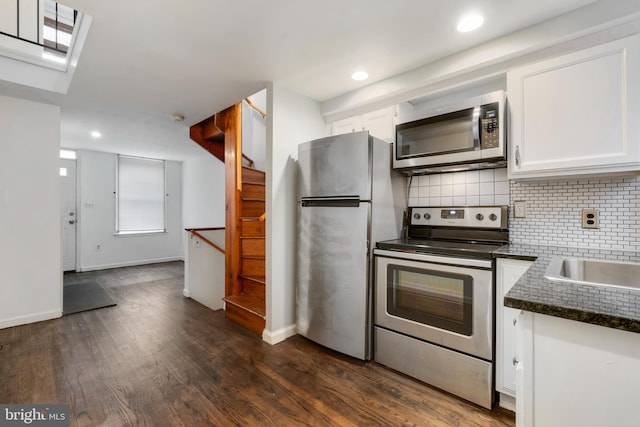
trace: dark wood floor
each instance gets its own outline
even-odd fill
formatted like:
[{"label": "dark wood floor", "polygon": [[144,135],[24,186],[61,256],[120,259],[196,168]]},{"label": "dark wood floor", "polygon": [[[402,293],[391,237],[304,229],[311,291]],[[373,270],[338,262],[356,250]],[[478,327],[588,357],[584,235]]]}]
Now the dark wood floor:
[{"label": "dark wood floor", "polygon": [[119,269],[108,272],[84,273],[65,276],[65,282],[88,280],[102,283],[119,305],[113,307],[70,315],[55,320],[0,330],[0,403],[67,403],[71,405],[71,426],[130,426],[271,425],[276,426],[299,425],[514,426],[513,414],[497,411],[489,412],[371,362],[365,363],[339,355],[298,336],[272,347],[251,333],[226,320],[222,311],[214,312],[183,296],[182,262],[151,266]]}]

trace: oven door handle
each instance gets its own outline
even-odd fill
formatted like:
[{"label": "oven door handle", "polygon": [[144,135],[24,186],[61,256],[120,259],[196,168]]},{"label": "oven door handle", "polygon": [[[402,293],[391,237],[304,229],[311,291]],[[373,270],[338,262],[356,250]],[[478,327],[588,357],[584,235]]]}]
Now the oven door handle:
[{"label": "oven door handle", "polygon": [[434,255],[422,253],[403,251],[397,251],[381,249],[374,249],[374,255],[383,257],[401,260],[408,260],[422,262],[427,262],[464,267],[473,267],[491,270],[492,268],[492,261],[488,260],[468,258],[451,257]]}]

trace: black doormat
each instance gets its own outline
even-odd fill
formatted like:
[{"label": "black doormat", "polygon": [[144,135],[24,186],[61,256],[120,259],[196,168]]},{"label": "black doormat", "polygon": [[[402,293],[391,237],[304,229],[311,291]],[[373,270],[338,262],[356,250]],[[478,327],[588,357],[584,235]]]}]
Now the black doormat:
[{"label": "black doormat", "polygon": [[63,315],[71,314],[106,307],[115,306],[116,304],[113,300],[102,287],[95,282],[63,286]]}]

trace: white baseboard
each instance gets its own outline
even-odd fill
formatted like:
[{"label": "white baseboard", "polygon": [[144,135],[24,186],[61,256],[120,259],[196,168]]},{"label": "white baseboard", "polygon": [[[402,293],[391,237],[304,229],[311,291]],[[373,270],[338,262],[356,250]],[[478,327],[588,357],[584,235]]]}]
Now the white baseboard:
[{"label": "white baseboard", "polygon": [[513,397],[503,393],[500,393],[500,399],[499,406],[505,409],[515,412],[516,408],[516,398]]},{"label": "white baseboard", "polygon": [[266,329],[263,332],[262,337],[263,341],[264,341],[271,345],[274,345],[287,339],[288,338],[297,334],[296,330],[296,326],[297,325],[293,324],[272,332]]},{"label": "white baseboard", "polygon": [[55,311],[44,312],[40,313],[32,314],[5,319],[0,319],[0,329],[2,329],[32,323],[48,320],[59,318],[63,315],[61,310],[53,310]]},{"label": "white baseboard", "polygon": [[169,257],[165,258],[162,258],[145,260],[141,260],[108,264],[95,265],[82,267],[75,271],[83,272],[108,269],[125,267],[142,265],[159,263],[175,261],[184,261],[184,257]]}]

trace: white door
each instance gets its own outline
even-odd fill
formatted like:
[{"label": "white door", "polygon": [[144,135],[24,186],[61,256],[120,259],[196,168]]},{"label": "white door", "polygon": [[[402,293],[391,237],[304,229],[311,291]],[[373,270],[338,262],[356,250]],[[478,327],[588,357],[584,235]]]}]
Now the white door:
[{"label": "white door", "polygon": [[63,271],[72,271],[76,269],[76,225],[77,221],[76,202],[76,160],[61,159],[60,164],[61,194],[61,217],[63,233]]}]

